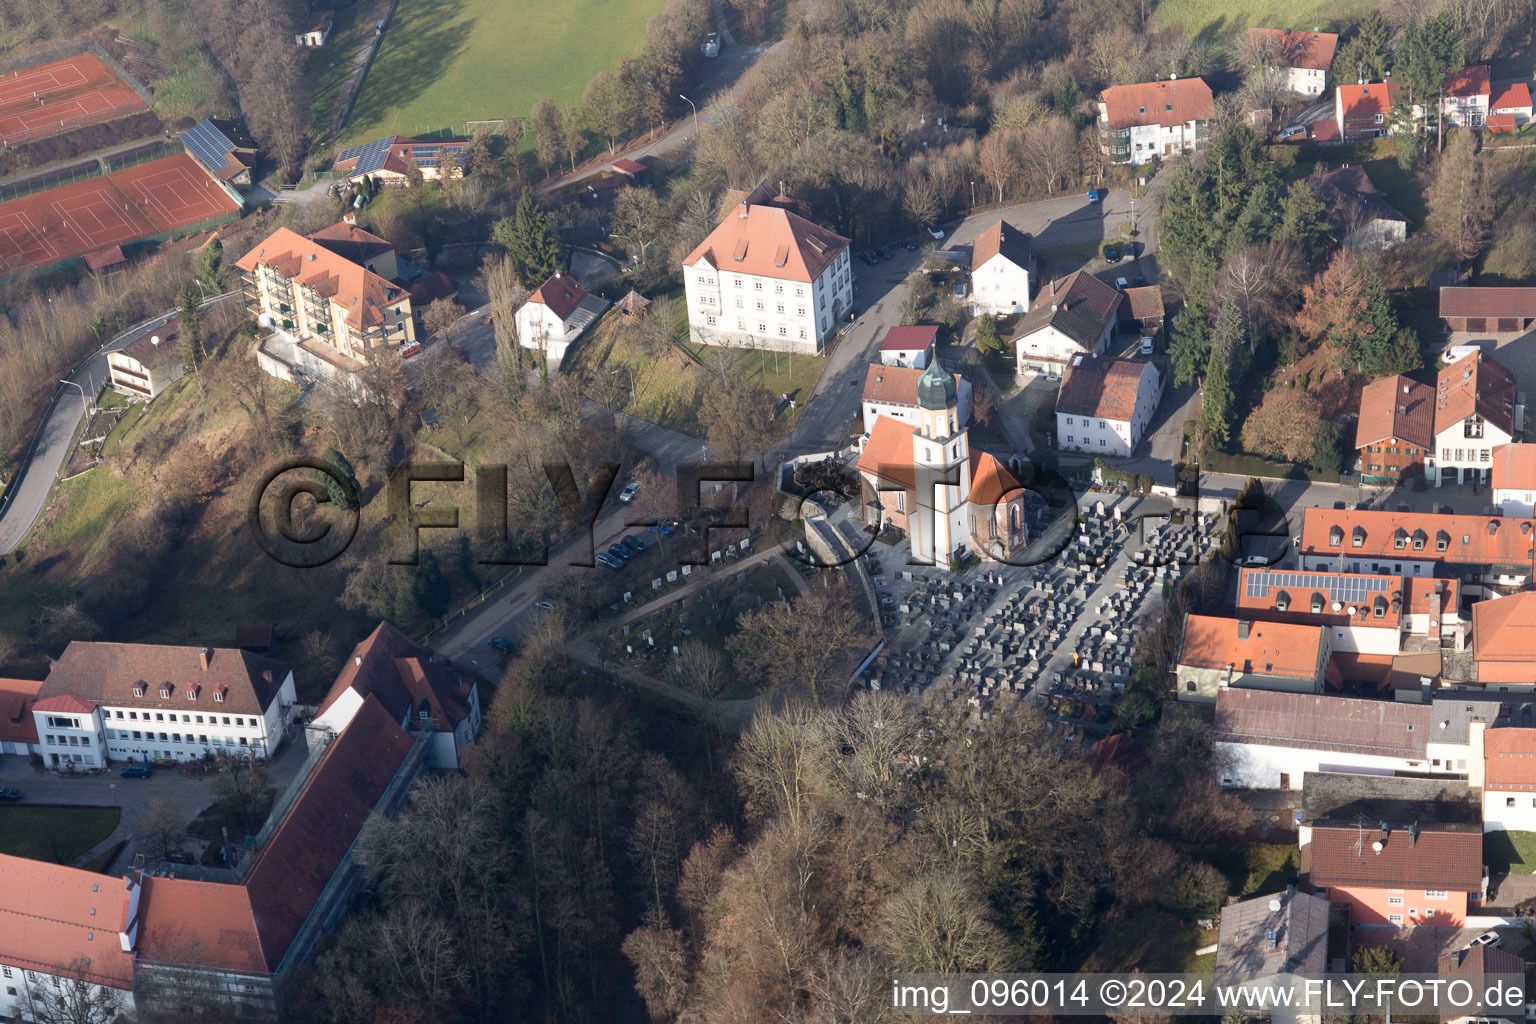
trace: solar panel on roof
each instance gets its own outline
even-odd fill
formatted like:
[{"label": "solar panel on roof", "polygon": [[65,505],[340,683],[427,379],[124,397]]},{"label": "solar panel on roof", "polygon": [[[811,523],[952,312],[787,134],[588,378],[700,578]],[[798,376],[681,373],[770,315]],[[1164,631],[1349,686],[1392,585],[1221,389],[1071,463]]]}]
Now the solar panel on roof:
[{"label": "solar panel on roof", "polygon": [[357,174],[371,173],[382,168],[394,137],[386,137],[364,145],[343,150],[337,157],[338,163],[356,159],[357,163],[352,173]]},{"label": "solar panel on roof", "polygon": [[208,120],[204,120],[180,136],[189,151],[211,171],[217,171],[225,165],[227,156],[231,148],[229,141],[219,129]]},{"label": "solar panel on roof", "polygon": [[1295,590],[1319,590],[1327,594],[1330,600],[1345,603],[1362,603],[1371,593],[1384,593],[1391,589],[1392,577],[1342,576],[1285,571],[1250,572],[1246,583],[1245,597],[1267,599],[1273,589],[1289,588]]}]

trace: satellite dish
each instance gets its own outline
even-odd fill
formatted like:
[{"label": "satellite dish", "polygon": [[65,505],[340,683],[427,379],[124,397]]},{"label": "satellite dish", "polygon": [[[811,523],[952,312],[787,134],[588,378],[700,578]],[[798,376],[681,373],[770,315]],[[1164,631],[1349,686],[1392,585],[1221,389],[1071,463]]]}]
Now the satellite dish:
[{"label": "satellite dish", "polygon": [[1278,899],[1271,899],[1268,904],[1269,911],[1278,913],[1282,908],[1282,902]]},{"label": "satellite dish", "polygon": [[150,340],[152,345],[158,346],[160,343],[160,339],[158,335],[152,336]]},{"label": "satellite dish", "polygon": [[1337,601],[1332,603],[1331,607],[1334,612],[1338,612],[1342,607],[1341,603]]},{"label": "satellite dish", "polygon": [[1384,848],[1381,841],[1377,840],[1372,843],[1372,848],[1375,853],[1379,854]]},{"label": "satellite dish", "polygon": [[1347,614],[1352,617],[1356,615],[1358,610],[1356,606],[1350,606],[1347,610]]}]

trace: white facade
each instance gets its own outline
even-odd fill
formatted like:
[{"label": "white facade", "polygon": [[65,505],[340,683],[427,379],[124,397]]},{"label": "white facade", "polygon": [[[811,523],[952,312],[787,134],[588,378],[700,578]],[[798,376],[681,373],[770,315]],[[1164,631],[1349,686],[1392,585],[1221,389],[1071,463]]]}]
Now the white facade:
[{"label": "white facade", "polygon": [[[469,715],[463,720],[456,723],[451,731],[441,729],[432,738],[427,757],[429,767],[442,770],[456,770],[459,766],[459,751],[473,741],[482,723],[482,712],[478,697],[478,685],[472,681],[466,701],[469,707]],[[320,715],[313,719],[311,726],[329,729],[338,734],[344,730],[364,703],[365,696],[356,689],[347,689]],[[408,732],[414,732],[419,723],[403,720],[398,723]]]},{"label": "white facade", "polygon": [[[872,429],[876,418],[884,416],[915,427],[920,426],[922,411],[914,404],[901,404],[865,399],[862,403],[863,423],[866,432]],[[966,378],[955,375],[958,424],[963,428],[969,425],[972,407],[973,385]]]},{"label": "white facade", "polygon": [[[1443,485],[1446,469],[1454,469],[1457,483],[1486,483],[1491,475],[1493,449],[1513,440],[1509,434],[1485,419],[1480,419],[1477,423],[1457,422],[1438,432],[1426,466],[1437,487]],[[1479,436],[1467,436],[1474,431]]]},{"label": "white facade", "polygon": [[1276,68],[1282,75],[1285,88],[1291,92],[1312,99],[1320,98],[1327,89],[1327,71],[1321,69],[1290,67]]},{"label": "white facade", "polygon": [[933,345],[920,349],[880,349],[880,361],[882,365],[921,369],[926,369],[933,355]]},{"label": "white facade", "polygon": [[[105,993],[126,1020],[136,1019],[133,991],[83,982],[68,975],[68,965],[59,965],[60,975],[34,969],[39,965],[33,964],[29,968],[13,964],[0,964],[0,1021],[30,1021],[41,1018],[33,1014],[36,1006],[56,1011],[68,1003],[78,1003],[74,993],[68,991],[70,987],[79,984],[90,990],[89,1004],[94,1006],[101,997],[98,993]],[[121,936],[105,929],[101,936],[103,941],[116,944]],[[102,876],[107,882],[114,881],[108,876]]]},{"label": "white facade", "polygon": [[1357,753],[1218,741],[1215,745],[1218,780],[1222,786],[1263,789],[1281,789],[1283,781],[1291,788],[1299,788],[1304,773],[1320,771],[1367,775],[1390,775],[1400,771],[1428,772],[1428,760]]},{"label": "white facade", "polygon": [[951,556],[969,540],[968,500],[971,488],[968,436],[954,409],[946,410],[921,410],[917,429],[912,436],[916,506],[909,518],[910,548],[914,555],[932,556],[939,565],[947,564]]},{"label": "white facade", "polygon": [[525,348],[544,352],[546,359],[557,362],[562,360],[570,343],[574,341],[580,332],[571,333],[566,323],[547,304],[529,301],[519,308],[514,317],[520,345]]},{"label": "white facade", "polygon": [[1483,792],[1483,829],[1485,833],[1499,831],[1523,831],[1536,832],[1536,793],[1529,791],[1520,792],[1499,790],[1489,787]]},{"label": "white facade", "polygon": [[853,305],[852,276],[848,250],[846,246],[814,280],[810,283],[718,270],[702,257],[694,266],[683,268],[691,337],[697,342],[722,346],[819,353],[841,317],[847,316]]},{"label": "white facade", "polygon": [[990,314],[1004,316],[1028,311],[1031,284],[1028,268],[1019,266],[1002,253],[998,253],[971,273],[972,315]]},{"label": "white facade", "polygon": [[1048,324],[1017,341],[1017,361],[1020,374],[1033,368],[1050,376],[1060,376],[1065,366],[1075,356],[1086,353],[1099,354],[1105,351],[1115,328],[1115,319],[1111,317],[1091,348],[1085,348],[1075,340],[1052,325]]},{"label": "white facade", "polygon": [[1536,491],[1527,489],[1493,488],[1493,503],[1499,506],[1504,516],[1526,518],[1536,514]]},{"label": "white facade", "polygon": [[[278,747],[286,724],[285,713],[296,704],[294,677],[289,671],[263,716],[226,713],[218,694],[205,687],[193,691],[179,686],[176,694],[195,693],[196,699],[187,699],[185,709],[120,705],[100,705],[90,712],[32,710],[39,740],[38,749],[50,767],[68,762],[87,767],[98,767],[111,761],[141,761],[167,757],[182,761],[196,760],[208,753],[225,753],[239,757],[269,757]],[[145,694],[154,700],[155,691],[146,689]]]},{"label": "white facade", "polygon": [[1160,376],[1154,366],[1149,376],[1144,374],[1139,384],[1132,419],[1126,420],[1057,413],[1057,448],[1064,450],[1081,450],[1109,456],[1129,457],[1141,439],[1159,404],[1162,389]]},{"label": "white facade", "polygon": [[1187,152],[1193,152],[1196,148],[1199,122],[1192,120],[1183,123],[1169,126],[1157,125],[1138,125],[1129,128],[1130,155],[1128,160],[1118,161],[1138,165],[1154,158],[1163,158]]},{"label": "white facade", "polygon": [[1306,571],[1364,573],[1386,573],[1405,576],[1433,576],[1436,563],[1431,560],[1399,559],[1378,554],[1365,555],[1346,548],[1330,553],[1309,552],[1298,556],[1298,566]]}]

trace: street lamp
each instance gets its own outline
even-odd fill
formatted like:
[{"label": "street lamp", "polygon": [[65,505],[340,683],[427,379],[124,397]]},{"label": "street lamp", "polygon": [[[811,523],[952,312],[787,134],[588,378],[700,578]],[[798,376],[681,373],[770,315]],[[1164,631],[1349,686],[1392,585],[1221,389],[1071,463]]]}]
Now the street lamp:
[{"label": "street lamp", "polygon": [[975,192],[975,184],[973,180],[970,183],[972,209],[976,206]]},{"label": "street lamp", "polygon": [[693,115],[695,134],[697,134],[699,129],[697,108],[693,101],[684,95],[680,93],[678,97],[688,102],[693,111]]},{"label": "street lamp", "polygon": [[628,373],[631,390],[631,403],[632,407],[636,403],[635,390],[635,386],[632,368],[624,366],[620,368],[610,371],[610,375],[617,375],[622,370]]},{"label": "street lamp", "polygon": [[80,392],[82,396],[82,403],[85,414],[89,416],[90,409],[84,388],[77,383],[69,380],[60,380],[59,383],[76,387]]}]

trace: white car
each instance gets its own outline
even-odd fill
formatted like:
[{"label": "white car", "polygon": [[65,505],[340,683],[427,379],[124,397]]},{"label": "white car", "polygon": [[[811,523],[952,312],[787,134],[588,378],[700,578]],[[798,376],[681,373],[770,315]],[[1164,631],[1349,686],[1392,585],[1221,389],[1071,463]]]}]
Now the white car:
[{"label": "white car", "polygon": [[539,600],[534,603],[534,607],[546,611],[554,611],[554,602],[547,600]]},{"label": "white car", "polygon": [[1129,287],[1129,280],[1122,276],[1116,278],[1116,289],[1123,291]]},{"label": "white car", "polygon": [[1153,337],[1144,337],[1141,339],[1140,352],[1143,355],[1150,355],[1154,354],[1155,343]]},{"label": "white car", "polygon": [[640,488],[640,484],[637,480],[628,484],[621,492],[619,496],[619,500],[626,503],[632,501]]},{"label": "white car", "polygon": [[1501,941],[1501,937],[1496,931],[1489,931],[1480,935],[1469,944],[1468,949],[1479,946],[1484,946],[1497,947]]},{"label": "white car", "polygon": [[945,233],[942,229],[935,226],[927,226],[926,230],[934,240],[940,240],[945,237]]}]

